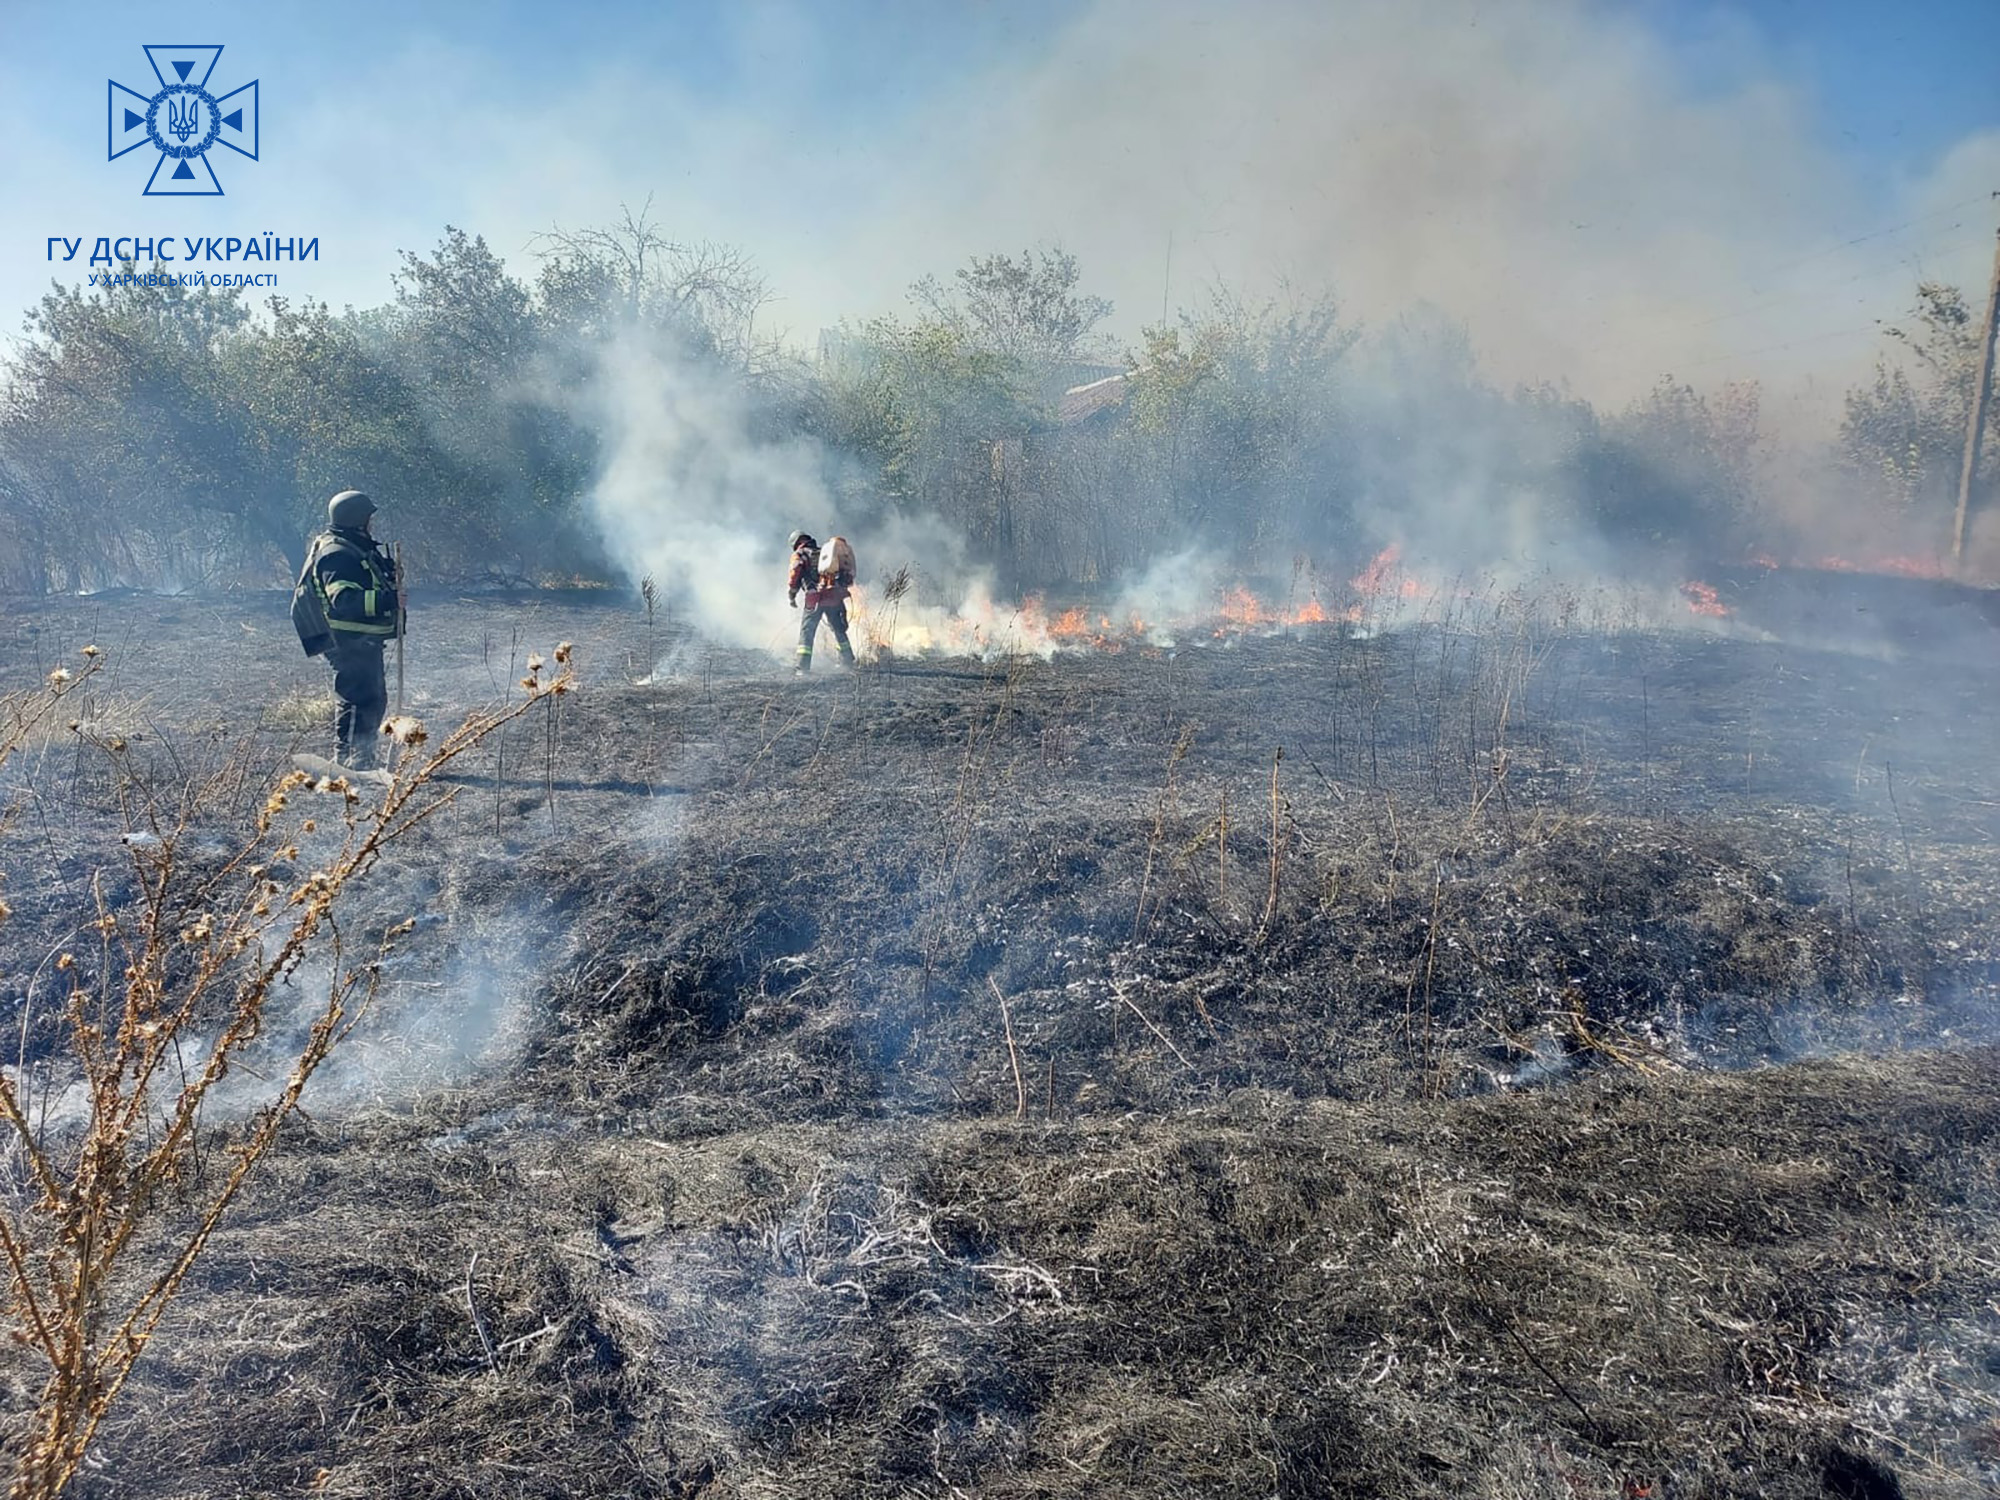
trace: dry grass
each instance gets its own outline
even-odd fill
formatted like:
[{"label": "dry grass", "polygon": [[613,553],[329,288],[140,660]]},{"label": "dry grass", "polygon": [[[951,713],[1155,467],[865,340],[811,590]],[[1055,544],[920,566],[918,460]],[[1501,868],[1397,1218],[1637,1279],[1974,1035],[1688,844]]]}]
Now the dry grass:
[{"label": "dry grass", "polygon": [[[1557,632],[1455,617],[1422,630],[1012,664],[902,663],[805,698],[758,666],[567,703],[554,824],[548,752],[519,738],[464,821],[432,822],[400,858],[400,899],[436,868],[438,933],[528,932],[526,1055],[389,1109],[307,1100],[250,1178],[98,1440],[93,1500],[220,1494],[752,1496],[1166,1496],[1661,1497],[1978,1496],[1996,1483],[1996,1060],[1982,1049],[1796,1063],[1801,1052],[1893,1048],[1975,1019],[2000,969],[1991,667],[1877,666],[1757,647]],[[0,1403],[31,1404],[20,1356],[0,1361]],[[638,785],[668,722],[688,752]],[[48,918],[31,894],[7,932],[10,969],[29,921]]]},{"label": "dry grass", "polygon": [[[0,1217],[5,1312],[15,1338],[45,1362],[47,1372],[15,1445],[10,1500],[50,1500],[70,1486],[93,1439],[249,1173],[279,1136],[312,1076],[367,1013],[388,947],[414,924],[392,926],[373,953],[354,962],[335,916],[347,887],[456,795],[438,784],[454,762],[538,703],[567,693],[574,682],[563,648],[550,679],[531,672],[517,704],[470,718],[391,784],[374,807],[346,779],[318,780],[294,770],[269,788],[247,834],[220,859],[200,866],[183,852],[220,790],[243,783],[217,778],[175,808],[161,808],[123,737],[100,738],[78,718],[69,727],[92,752],[109,757],[126,811],[131,878],[120,893],[96,880],[88,943],[102,955],[94,979],[69,951],[54,962],[61,983],[77,1123],[50,1114],[50,1096],[64,1080],[25,1063],[10,1070],[0,1070],[0,1122],[7,1130],[7,1200]],[[204,1106],[263,1029],[274,991],[313,957],[331,974],[301,1049],[263,1107],[244,1128],[225,1132],[204,1125]],[[0,704],[0,764],[32,741],[104,665],[94,646],[77,674],[58,668],[42,691]],[[426,737],[412,724],[398,738],[413,748]],[[177,1221],[160,1244],[155,1233],[169,1217]]]},{"label": "dry grass", "polygon": [[297,687],[268,703],[262,712],[262,722],[266,727],[300,735],[319,733],[331,734],[338,703],[330,692],[301,687]]},{"label": "dry grass", "polygon": [[[1628,1483],[1666,1494],[1817,1500],[1832,1473],[1879,1463],[1945,1500],[1983,1494],[1975,1464],[1923,1458],[1978,1436],[1965,1365],[1939,1359],[1939,1383],[1900,1391],[1902,1446],[1885,1438],[1873,1370],[1915,1328],[1977,1321],[1998,1283],[1978,1221],[1953,1203],[1994,1191],[2000,1060],[1987,1052],[1652,1082],[1608,1074],[1573,1093],[1397,1105],[1295,1100],[1256,1090],[1169,1117],[1098,1117],[1040,1128],[997,1117],[758,1127],[663,1143],[634,1114],[617,1134],[583,1137],[528,1118],[465,1115],[466,1099],[363,1130],[298,1127],[215,1242],[211,1273],[113,1439],[122,1454],[146,1444],[150,1492],[280,1491],[324,1469],[326,1494],[436,1500],[485,1492],[665,1497],[1120,1496],[1263,1500],[1275,1495],[1619,1496]],[[338,1155],[366,1150],[367,1177],[328,1171]]]}]

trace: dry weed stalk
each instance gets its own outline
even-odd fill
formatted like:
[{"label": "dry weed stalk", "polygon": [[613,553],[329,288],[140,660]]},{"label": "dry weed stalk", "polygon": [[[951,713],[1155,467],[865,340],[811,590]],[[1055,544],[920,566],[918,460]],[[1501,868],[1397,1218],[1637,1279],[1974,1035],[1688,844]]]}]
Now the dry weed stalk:
[{"label": "dry weed stalk", "polygon": [[1284,751],[1280,748],[1274,753],[1271,777],[1271,839],[1268,894],[1260,923],[1252,941],[1252,946],[1261,946],[1270,928],[1278,907],[1282,858],[1282,804],[1280,784],[1280,772]]},{"label": "dry weed stalk", "polygon": [[1152,831],[1148,841],[1140,891],[1134,917],[1133,936],[1137,937],[1144,931],[1144,923],[1155,864],[1167,821],[1174,809],[1175,779],[1177,768],[1190,751],[1197,729],[1196,725],[1191,722],[1183,724],[1168,758]]},{"label": "dry weed stalk", "polygon": [[1011,711],[1019,681],[1020,657],[1008,657],[1000,680],[1000,692],[987,721],[976,714],[968,727],[951,802],[939,808],[936,817],[940,842],[938,853],[936,913],[925,940],[920,995],[929,1000],[938,956],[961,906],[956,898],[964,882],[966,862],[976,833],[996,790],[991,782],[994,753],[1002,741],[1001,729]]},{"label": "dry weed stalk", "polygon": [[1130,996],[1123,985],[1114,986],[1114,994],[1119,1001],[1131,1009],[1152,1034],[1164,1044],[1185,1069],[1193,1071],[1193,1065],[1167,1034],[1163,1031]]},{"label": "dry weed stalk", "polygon": [[[12,1149],[0,1190],[1,1307],[15,1340],[41,1356],[49,1370],[17,1445],[8,1500],[51,1500],[65,1490],[164,1315],[246,1178],[295,1109],[311,1076],[366,1013],[379,981],[379,959],[347,970],[336,910],[344,891],[395,842],[449,803],[456,793],[435,783],[449,765],[546,697],[568,693],[575,681],[564,649],[551,678],[531,669],[521,701],[471,717],[389,784],[372,810],[346,778],[318,779],[297,770],[281,778],[221,868],[187,884],[179,850],[194,813],[163,835],[128,836],[135,894],[117,905],[99,893],[93,922],[106,962],[94,984],[67,952],[56,962],[71,984],[65,1015],[84,1116],[74,1129],[39,1130],[29,1119],[28,1068],[0,1069],[0,1135]],[[263,1030],[274,992],[315,952],[328,956],[333,978],[277,1094],[219,1154],[206,1148],[216,1131],[203,1125],[204,1104]],[[53,673],[45,690],[0,704],[0,764],[18,750],[69,690],[102,662],[94,647],[81,674]],[[344,831],[337,849],[318,869],[301,865],[301,844],[318,831],[315,796],[329,799]],[[427,738],[412,721],[396,737],[413,749]],[[406,921],[384,934],[383,949],[414,926]],[[123,745],[99,747],[122,762]],[[204,1166],[224,1162],[218,1181]]]},{"label": "dry weed stalk", "polygon": [[1665,1064],[1657,1049],[1648,1043],[1632,1039],[1612,1028],[1608,1031],[1595,1028],[1589,1022],[1586,996],[1579,986],[1571,984],[1563,990],[1564,1018],[1572,1038],[1582,1050],[1596,1053],[1616,1065],[1627,1068],[1644,1076],[1652,1076],[1662,1071]]},{"label": "dry weed stalk", "polygon": [[1000,1008],[1005,1038],[1017,1094],[1016,1121],[1026,1119],[1027,1099],[1024,1079],[1022,1073],[1018,1048],[1011,1023],[1011,1017],[1006,998],[994,979],[989,974],[987,982]]},{"label": "dry weed stalk", "polygon": [[889,575],[882,589],[883,601],[890,606],[890,616],[886,634],[877,644],[878,655],[891,654],[900,616],[901,601],[909,594],[914,582],[911,566],[906,563]]},{"label": "dry weed stalk", "polygon": [[[103,669],[104,656],[95,645],[83,647],[84,665],[75,672],[59,666],[49,673],[42,690],[0,696],[0,767],[56,721],[58,710],[71,693],[78,692]],[[0,836],[10,831],[18,804],[0,805]],[[2,892],[0,892],[0,922],[11,914]]]},{"label": "dry weed stalk", "polygon": [[910,594],[916,582],[911,564],[905,563],[884,577],[879,585],[873,584],[856,591],[853,605],[852,626],[868,648],[867,659],[875,663],[886,663],[895,657],[895,640],[899,624],[901,604]]},{"label": "dry weed stalk", "polygon": [[1216,827],[1218,878],[1218,907],[1226,918],[1229,912],[1227,868],[1228,807],[1227,788],[1225,784],[1221,793],[1221,804]]},{"label": "dry weed stalk", "polygon": [[[1404,1023],[1406,1044],[1418,1050],[1426,1098],[1437,1097],[1442,1087],[1442,1046],[1434,1047],[1434,989],[1438,941],[1443,903],[1443,882],[1444,862],[1441,854],[1434,862],[1434,888],[1420,964],[1413,970],[1406,990]],[[1421,984],[1424,1005],[1421,1037],[1417,1031],[1415,1017],[1416,994]]]}]

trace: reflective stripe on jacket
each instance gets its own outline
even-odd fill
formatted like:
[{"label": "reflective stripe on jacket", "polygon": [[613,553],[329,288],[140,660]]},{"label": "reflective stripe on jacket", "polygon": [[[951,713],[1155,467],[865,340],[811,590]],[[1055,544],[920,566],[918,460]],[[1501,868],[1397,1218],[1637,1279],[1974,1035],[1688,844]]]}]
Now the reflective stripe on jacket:
[{"label": "reflective stripe on jacket", "polygon": [[401,633],[401,620],[393,565],[377,545],[333,529],[317,537],[306,567],[330,629],[340,635],[390,639]]}]

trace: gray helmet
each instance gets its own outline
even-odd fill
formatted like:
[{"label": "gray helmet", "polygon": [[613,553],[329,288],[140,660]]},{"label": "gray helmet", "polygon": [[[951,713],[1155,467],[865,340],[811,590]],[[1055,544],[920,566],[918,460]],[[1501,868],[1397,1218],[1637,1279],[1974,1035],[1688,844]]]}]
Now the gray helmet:
[{"label": "gray helmet", "polygon": [[354,529],[363,526],[378,508],[369,496],[359,490],[347,490],[336,495],[328,502],[328,522],[333,527]]},{"label": "gray helmet", "polygon": [[803,541],[811,542],[815,540],[807,533],[796,529],[788,539],[788,546],[795,548]]}]

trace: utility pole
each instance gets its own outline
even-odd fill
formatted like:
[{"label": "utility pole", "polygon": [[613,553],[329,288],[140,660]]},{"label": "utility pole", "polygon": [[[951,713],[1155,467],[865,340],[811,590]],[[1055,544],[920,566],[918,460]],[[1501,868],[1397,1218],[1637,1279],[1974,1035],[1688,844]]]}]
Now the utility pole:
[{"label": "utility pole", "polygon": [[1980,348],[1964,450],[1953,530],[1952,555],[1955,566],[1961,563],[1973,488],[1979,463],[1988,402],[1992,384],[1995,347],[1996,320],[2000,320],[2000,243],[1996,243],[1994,267],[1980,337]]}]

